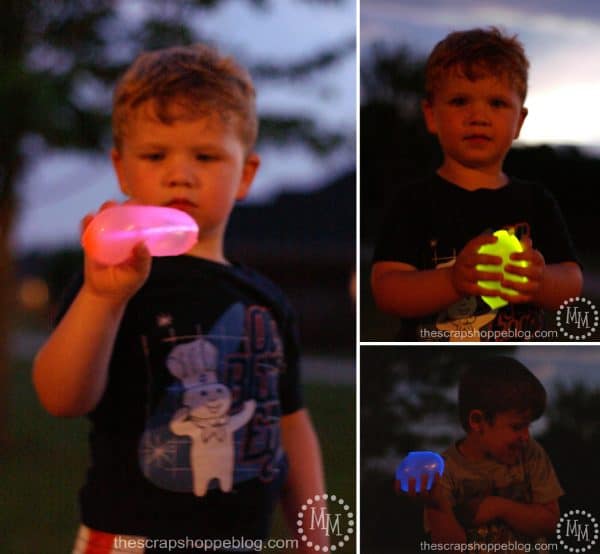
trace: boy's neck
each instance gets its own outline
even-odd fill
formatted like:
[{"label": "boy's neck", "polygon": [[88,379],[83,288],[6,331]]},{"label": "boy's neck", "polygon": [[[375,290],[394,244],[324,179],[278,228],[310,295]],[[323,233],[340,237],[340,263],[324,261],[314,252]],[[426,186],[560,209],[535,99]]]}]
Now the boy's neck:
[{"label": "boy's neck", "polygon": [[223,240],[221,236],[217,237],[202,237],[186,254],[191,256],[205,259],[225,265],[231,265],[224,255]]},{"label": "boy's neck", "polygon": [[487,170],[470,168],[445,160],[441,167],[438,169],[437,174],[441,177],[459,187],[469,191],[480,189],[488,189],[492,190],[504,187],[508,182],[508,178],[504,172],[499,168],[495,168]]},{"label": "boy's neck", "polygon": [[470,461],[481,461],[487,458],[486,457],[485,453],[480,446],[478,441],[471,435],[473,434],[468,434],[463,440],[457,443],[457,448],[460,454],[465,458]]}]

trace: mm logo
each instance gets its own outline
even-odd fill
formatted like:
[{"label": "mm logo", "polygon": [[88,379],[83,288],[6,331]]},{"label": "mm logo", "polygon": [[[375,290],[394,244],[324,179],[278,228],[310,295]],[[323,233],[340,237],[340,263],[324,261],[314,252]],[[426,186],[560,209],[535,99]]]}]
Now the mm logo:
[{"label": "mm logo", "polygon": [[559,331],[564,336],[572,340],[583,340],[592,337],[598,327],[599,321],[599,313],[594,304],[588,299],[581,297],[570,298],[562,303],[556,314],[556,324]]},{"label": "mm logo", "polygon": [[335,552],[339,550],[350,540],[354,533],[354,515],[350,510],[350,506],[342,499],[335,495],[323,494],[309,498],[298,513],[297,530],[306,546],[318,552]]},{"label": "mm logo", "polygon": [[327,537],[332,535],[337,536],[341,536],[340,527],[340,513],[330,514],[325,507],[318,508],[312,507],[310,508],[311,518],[310,529],[313,530],[318,529],[324,531]]},{"label": "mm logo", "polygon": [[561,545],[569,552],[578,552],[582,553],[590,550],[597,544],[599,535],[598,524],[592,514],[583,510],[571,510],[564,514],[560,519],[557,525],[556,535]]},{"label": "mm logo", "polygon": [[567,306],[566,321],[567,324],[575,324],[578,329],[589,329],[589,317],[590,311],[581,311],[578,306]]}]

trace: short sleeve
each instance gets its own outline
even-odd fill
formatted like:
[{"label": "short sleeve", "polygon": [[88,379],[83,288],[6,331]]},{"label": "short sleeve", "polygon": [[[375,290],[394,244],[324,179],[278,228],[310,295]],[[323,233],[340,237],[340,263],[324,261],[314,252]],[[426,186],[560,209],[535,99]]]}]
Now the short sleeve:
[{"label": "short sleeve", "polygon": [[427,183],[422,183],[418,186],[412,187],[404,187],[389,207],[383,221],[374,250],[373,263],[384,261],[394,261],[406,263],[417,267],[421,265],[419,243],[415,238],[425,236],[424,221],[425,223],[422,193]]},{"label": "short sleeve", "polygon": [[547,264],[553,264],[571,261],[580,264],[565,221],[558,204],[551,192],[541,187],[536,194],[536,221],[534,221],[532,239],[533,247],[541,252]]},{"label": "short sleeve", "polygon": [[556,500],[565,493],[559,482],[550,460],[543,447],[533,440],[531,440],[525,456],[525,467],[530,481],[532,496],[532,503],[543,504]]}]

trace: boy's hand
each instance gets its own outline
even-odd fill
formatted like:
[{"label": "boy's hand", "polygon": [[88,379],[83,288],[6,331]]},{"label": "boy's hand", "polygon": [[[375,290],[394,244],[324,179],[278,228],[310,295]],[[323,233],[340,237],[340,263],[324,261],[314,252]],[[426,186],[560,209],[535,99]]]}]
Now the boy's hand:
[{"label": "boy's hand", "polygon": [[500,517],[499,516],[502,499],[501,497],[493,496],[489,496],[477,501],[477,505],[474,505],[472,523],[475,525],[482,525]]},{"label": "boy's hand", "polygon": [[491,244],[497,242],[497,238],[491,235],[481,235],[469,241],[458,255],[452,268],[452,283],[457,293],[463,296],[499,296],[499,291],[489,289],[480,287],[477,283],[479,281],[502,281],[502,273],[498,272],[485,272],[476,270],[476,266],[480,264],[489,265],[499,265],[503,262],[501,257],[487,254],[479,254],[478,249],[485,244]]},{"label": "boy's hand", "polygon": [[436,509],[445,509],[447,503],[442,494],[441,486],[439,484],[440,475],[435,473],[431,489],[427,490],[428,475],[424,473],[421,477],[421,483],[420,492],[416,491],[416,478],[409,478],[408,483],[408,492],[402,491],[399,480],[395,480],[394,487],[397,494],[408,497],[412,500],[426,507]]},{"label": "boy's hand", "polygon": [[531,239],[525,236],[521,241],[524,247],[524,251],[520,253],[515,253],[511,254],[510,259],[517,261],[526,261],[530,264],[526,267],[521,267],[510,265],[505,265],[505,272],[529,278],[527,283],[519,283],[508,280],[502,280],[502,286],[516,291],[518,295],[501,295],[504,299],[510,303],[530,303],[535,302],[537,294],[541,287],[545,270],[545,261],[542,254],[533,248]]},{"label": "boy's hand", "polygon": [[[119,265],[105,265],[94,260],[84,253],[84,288],[93,294],[97,296],[118,302],[126,302],[139,290],[146,280],[149,274],[151,265],[151,256],[143,242],[139,242],[133,249],[129,259]],[[88,214],[81,220],[81,231],[82,235],[96,214]],[[113,201],[108,201],[101,206],[99,212],[118,204]]]}]

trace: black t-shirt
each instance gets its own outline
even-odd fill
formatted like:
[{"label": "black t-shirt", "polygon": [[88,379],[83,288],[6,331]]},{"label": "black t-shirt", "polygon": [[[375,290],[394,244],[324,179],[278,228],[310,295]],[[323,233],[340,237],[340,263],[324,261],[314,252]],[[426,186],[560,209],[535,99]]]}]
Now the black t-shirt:
[{"label": "black t-shirt", "polygon": [[[546,265],[577,260],[563,217],[553,196],[542,185],[512,178],[506,186],[496,190],[482,189],[468,191],[436,175],[403,189],[388,211],[374,254],[374,261],[396,261],[412,265],[419,270],[434,269],[453,265],[457,255],[469,241],[477,236],[504,228],[514,228],[520,232],[529,233],[534,247],[543,254]],[[449,331],[467,337],[469,331],[495,331],[511,330],[521,332],[542,329],[544,320],[542,309],[536,306],[516,304],[493,310],[479,298],[469,296],[440,314],[434,314],[421,320],[403,320],[400,339],[409,340],[427,340],[428,334],[422,330]],[[525,338],[522,334],[505,340],[517,340]],[[474,333],[468,340],[477,340],[478,333]],[[438,335],[434,340],[445,340]]]},{"label": "black t-shirt", "polygon": [[[287,461],[281,445],[280,418],[301,408],[297,328],[291,307],[281,292],[268,280],[249,269],[238,266],[227,266],[199,258],[183,256],[154,259],[149,279],[128,304],[114,345],[106,391],[91,415],[91,464],[80,497],[83,524],[101,531],[158,538],[170,537],[220,538],[229,537],[263,538],[268,536],[271,518],[287,471]],[[61,312],[65,313],[81,285],[81,277],[68,294]]]}]

